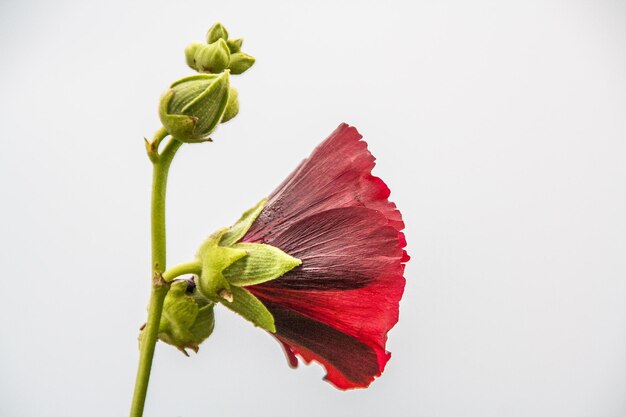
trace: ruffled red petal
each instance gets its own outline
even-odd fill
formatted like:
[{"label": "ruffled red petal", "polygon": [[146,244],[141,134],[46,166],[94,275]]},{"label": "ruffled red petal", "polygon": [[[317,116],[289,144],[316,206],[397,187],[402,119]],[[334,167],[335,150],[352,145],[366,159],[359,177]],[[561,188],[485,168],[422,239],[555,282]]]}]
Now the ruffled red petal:
[{"label": "ruffled red petal", "polygon": [[[299,355],[308,363],[314,360],[322,364],[327,370],[326,379],[339,388],[346,389],[368,386],[371,381],[382,372],[376,353],[370,346],[322,322],[313,320],[290,309],[266,301],[268,308],[274,316],[277,327],[281,329],[277,334],[278,339],[288,350],[290,358]],[[385,364],[388,357],[384,359]]]},{"label": "ruffled red petal", "polygon": [[[403,277],[388,275],[386,280],[381,280],[369,286],[352,290],[310,291],[256,286],[250,289],[268,308],[274,316],[277,330],[276,336],[291,354],[298,354],[308,362],[314,360],[324,365],[328,373],[326,379],[339,388],[344,389],[366,387],[382,372],[391,355],[385,349],[387,333],[398,321],[398,303],[402,295],[405,281]],[[290,362],[294,367],[293,358]]]},{"label": "ruffled red petal", "polygon": [[404,263],[409,259],[404,249],[406,242],[402,230],[404,226],[401,215],[394,204],[388,201],[389,190],[382,180],[370,174],[375,162],[355,128],[342,124],[272,193],[266,206],[243,240],[268,243],[302,260],[302,265],[275,280],[247,288],[261,300],[274,315],[277,332],[275,336],[284,346],[292,367],[296,364],[296,353],[308,362],[316,360],[327,369],[326,379],[341,389],[365,387],[382,372],[390,356],[385,347],[388,332],[398,320],[398,304],[404,289]]},{"label": "ruffled red petal", "polygon": [[356,129],[344,123],[339,126],[329,137],[316,148],[308,159],[304,160],[292,174],[269,196],[269,200],[263,212],[248,232],[247,237],[250,241],[261,240],[269,233],[280,231],[295,222],[314,213],[318,213],[332,208],[349,207],[366,207],[378,211],[385,216],[390,224],[399,231],[405,228],[401,216],[394,203],[388,201],[390,190],[380,178],[371,175],[371,171],[375,164],[375,159],[367,149],[367,145]]}]

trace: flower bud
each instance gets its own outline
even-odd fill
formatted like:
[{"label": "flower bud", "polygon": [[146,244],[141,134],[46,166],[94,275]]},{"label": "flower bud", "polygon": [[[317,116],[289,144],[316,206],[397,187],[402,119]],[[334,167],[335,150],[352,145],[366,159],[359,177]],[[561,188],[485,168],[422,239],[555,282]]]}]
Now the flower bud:
[{"label": "flower bud", "polygon": [[235,52],[230,57],[230,62],[228,67],[231,71],[232,74],[241,74],[250,68],[255,62],[255,58],[245,53],[241,52]]},{"label": "flower bud", "polygon": [[220,73],[226,69],[230,62],[230,51],[224,39],[221,39],[209,45],[202,45],[196,48],[194,56],[195,69],[200,72],[211,73],[215,74]]},{"label": "flower bud", "polygon": [[227,106],[230,88],[229,79],[229,70],[220,75],[206,74],[200,74],[184,78],[172,84],[169,89],[161,98],[159,106],[159,115],[164,127],[173,137],[184,142],[199,142],[206,141],[209,135],[221,121]]},{"label": "flower bud", "polygon": [[227,40],[228,38],[228,32],[222,24],[218,22],[211,27],[207,33],[207,43],[212,44],[220,39]]},{"label": "flower bud", "polygon": [[214,304],[204,299],[194,295],[195,291],[195,284],[193,280],[180,280],[173,283],[165,299],[158,334],[160,340],[176,347],[187,356],[186,348],[197,352],[200,344],[210,336],[214,328]]},{"label": "flower bud", "polygon": [[232,53],[240,52],[243,43],[243,39],[241,38],[237,38],[239,39],[235,39],[227,40],[227,44],[232,55]]},{"label": "flower bud", "polygon": [[198,70],[195,59],[195,55],[198,50],[204,46],[204,44],[203,44],[195,42],[186,47],[185,50],[185,56],[187,65],[191,68],[197,71]]},{"label": "flower bud", "polygon": [[227,104],[226,109],[222,118],[221,123],[225,123],[233,118],[237,115],[239,111],[239,107],[238,94],[237,90],[231,87]]}]

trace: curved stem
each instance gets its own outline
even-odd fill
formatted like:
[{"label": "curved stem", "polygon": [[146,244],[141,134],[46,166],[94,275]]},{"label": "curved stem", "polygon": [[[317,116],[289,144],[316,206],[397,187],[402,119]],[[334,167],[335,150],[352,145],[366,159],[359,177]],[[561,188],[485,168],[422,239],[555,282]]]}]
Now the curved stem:
[{"label": "curved stem", "polygon": [[202,266],[199,260],[195,260],[197,261],[193,261],[177,265],[169,269],[162,273],[162,277],[165,282],[170,282],[176,278],[182,275],[189,274],[195,274],[197,275],[201,273]]},{"label": "curved stem", "polygon": [[163,280],[162,274],[166,266],[166,240],[165,203],[167,180],[169,169],[173,159],[182,142],[172,138],[157,158],[151,158],[153,165],[152,204],[151,221],[152,253],[152,288],[148,311],[148,318],[141,342],[139,363],[130,415],[132,417],[142,417],[152,364],[164,300],[169,288],[169,284]]}]

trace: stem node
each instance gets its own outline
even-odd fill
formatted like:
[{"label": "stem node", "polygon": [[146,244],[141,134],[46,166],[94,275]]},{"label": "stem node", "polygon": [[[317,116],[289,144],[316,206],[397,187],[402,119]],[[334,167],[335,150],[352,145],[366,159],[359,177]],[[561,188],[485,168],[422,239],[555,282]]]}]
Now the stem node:
[{"label": "stem node", "polygon": [[155,271],[153,275],[153,277],[152,284],[153,288],[159,288],[171,285],[166,281],[164,279],[161,273],[157,271]]}]

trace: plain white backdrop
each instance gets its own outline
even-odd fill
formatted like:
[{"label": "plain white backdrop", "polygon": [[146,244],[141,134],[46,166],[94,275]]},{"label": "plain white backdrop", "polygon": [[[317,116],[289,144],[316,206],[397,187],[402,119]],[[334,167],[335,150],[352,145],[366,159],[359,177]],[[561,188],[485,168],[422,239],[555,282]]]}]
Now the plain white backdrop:
[{"label": "plain white backdrop", "polygon": [[216,333],[189,359],[167,345],[158,344],[145,416],[276,417],[322,416],[527,417],[617,417],[626,415],[626,3],[622,1],[293,1],[1,1],[0,6],[0,263],[0,416],[125,416],[128,412],[138,356],[136,336],[145,318],[149,287],[149,194],[151,170],[142,141],[159,127],[156,109],[159,96],[171,82],[192,72],[184,65],[183,50],[188,43],[201,39],[212,22],[222,21],[233,35],[245,37],[244,49],[258,58],[253,70],[231,80],[240,92],[241,110],[236,120],[219,128],[214,143],[184,147],[175,159],[170,180],[168,211],[170,265],[191,259],[200,241],[267,194],[343,120],[358,127],[379,162],[374,172],[385,180],[405,218],[410,261],[399,323],[389,334],[388,349],[394,354],[383,376],[367,390],[340,392],[321,380],[325,372],[316,364],[291,371],[275,340],[222,308],[217,313]]}]

